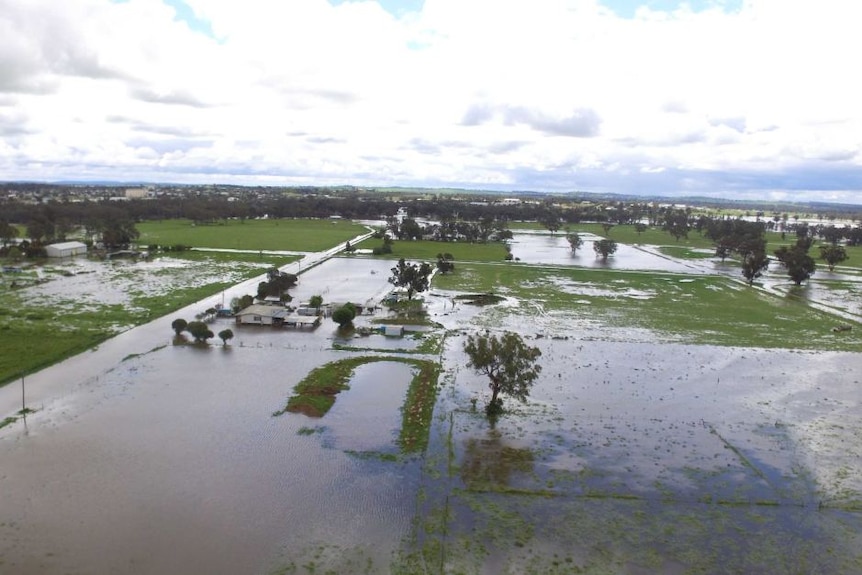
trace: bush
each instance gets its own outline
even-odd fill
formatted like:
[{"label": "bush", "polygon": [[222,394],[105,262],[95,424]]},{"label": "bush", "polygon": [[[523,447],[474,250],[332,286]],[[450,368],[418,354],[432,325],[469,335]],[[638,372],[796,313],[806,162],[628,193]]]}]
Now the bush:
[{"label": "bush", "polygon": [[331,318],[343,328],[351,324],[356,315],[356,308],[352,303],[348,303],[334,310]]}]

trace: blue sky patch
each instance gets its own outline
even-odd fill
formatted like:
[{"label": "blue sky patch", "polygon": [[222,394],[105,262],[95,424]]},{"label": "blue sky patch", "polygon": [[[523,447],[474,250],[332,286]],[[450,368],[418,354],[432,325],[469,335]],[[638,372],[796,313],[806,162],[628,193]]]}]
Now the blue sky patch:
[{"label": "blue sky patch", "polygon": [[[198,18],[192,9],[188,6],[184,0],[162,0],[164,4],[174,9],[175,15],[174,20],[184,22],[192,31],[204,34],[209,37],[214,38],[214,34],[209,21]],[[111,0],[112,3],[119,4],[127,3],[130,0]]]},{"label": "blue sky patch", "polygon": [[213,38],[214,34],[209,21],[198,18],[190,7],[182,0],[162,0],[165,4],[171,7],[175,10],[175,19],[183,22],[187,24],[191,30],[201,33]]},{"label": "blue sky patch", "polygon": [[636,10],[643,6],[655,11],[673,12],[683,5],[688,5],[695,13],[712,8],[721,8],[726,12],[738,11],[742,6],[742,0],[601,0],[602,4],[609,8],[621,17],[628,18],[634,17]]},{"label": "blue sky patch", "polygon": [[[375,0],[383,9],[399,18],[409,12],[418,12],[424,7],[424,0]],[[336,6],[353,0],[329,0],[331,5]]]}]

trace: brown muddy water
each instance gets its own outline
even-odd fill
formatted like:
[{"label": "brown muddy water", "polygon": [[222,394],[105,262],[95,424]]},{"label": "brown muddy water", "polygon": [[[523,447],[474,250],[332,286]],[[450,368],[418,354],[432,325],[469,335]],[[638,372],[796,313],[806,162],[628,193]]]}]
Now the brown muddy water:
[{"label": "brown muddy water", "polygon": [[[862,355],[692,346],[649,341],[645,334],[601,342],[550,317],[529,324],[502,322],[542,349],[542,373],[527,404],[507,403],[512,411],[491,427],[480,411],[488,395],[485,381],[466,367],[462,338],[486,313],[472,306],[451,304],[451,293],[428,294],[432,316],[448,330],[428,451],[422,457],[398,454],[400,409],[413,372],[408,365],[386,361],[362,365],[326,417],[314,419],[298,414],[271,415],[283,407],[294,386],[314,368],[335,359],[377,352],[332,350],[337,334],[331,321],[312,331],[247,328],[219,319],[212,331],[231,327],[237,335],[229,347],[174,345],[168,317],[108,341],[99,349],[29,378],[32,416],[0,430],[0,574],[301,573],[862,573],[862,410],[859,405]],[[302,274],[300,299],[329,287],[327,301],[343,296],[348,268],[357,276],[354,294],[370,300],[386,287],[386,261],[374,275],[357,260],[333,260]],[[10,413],[21,390],[15,383],[0,390],[0,406]],[[354,339],[353,347],[377,348],[363,342],[396,341],[372,338]]]}]

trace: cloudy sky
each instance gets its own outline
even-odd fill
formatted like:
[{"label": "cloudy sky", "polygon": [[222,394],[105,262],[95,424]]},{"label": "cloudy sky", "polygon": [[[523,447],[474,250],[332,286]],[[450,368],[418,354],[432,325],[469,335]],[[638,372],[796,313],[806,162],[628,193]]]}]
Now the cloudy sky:
[{"label": "cloudy sky", "polygon": [[0,0],[0,180],[99,180],[208,183],[454,187],[499,190],[576,191],[830,201],[862,204],[862,75],[858,63],[862,48],[862,2],[845,0],[243,0]]}]

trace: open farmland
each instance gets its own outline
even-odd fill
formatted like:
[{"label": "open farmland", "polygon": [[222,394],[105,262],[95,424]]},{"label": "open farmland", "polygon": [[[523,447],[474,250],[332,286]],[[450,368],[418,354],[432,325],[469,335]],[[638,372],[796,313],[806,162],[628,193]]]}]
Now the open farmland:
[{"label": "open farmland", "polygon": [[229,221],[227,225],[193,226],[187,219],[140,224],[140,244],[181,245],[212,250],[229,249],[235,253],[212,251],[191,251],[156,254],[146,261],[98,261],[85,258],[57,261],[49,260],[25,267],[23,273],[3,273],[0,277],[0,344],[4,352],[0,358],[0,385],[94,346],[111,336],[181,308],[250,278],[261,276],[272,267],[282,267],[300,258],[293,253],[322,251],[368,231],[365,226],[337,220],[271,220]]},{"label": "open farmland", "polygon": [[[734,267],[659,255],[630,247],[600,266],[589,251],[573,257],[557,236],[518,233],[513,243],[522,262],[504,262],[464,244],[453,273],[436,276],[424,298],[433,327],[411,340],[341,334],[329,319],[313,332],[242,326],[229,346],[176,346],[168,317],[128,332],[96,353],[120,358],[97,370],[74,360],[31,377],[34,388],[63,390],[41,400],[29,420],[28,450],[15,449],[24,433],[20,420],[2,429],[0,454],[11,466],[0,482],[10,502],[0,532],[0,565],[49,573],[183,572],[204,568],[210,573],[591,573],[862,573],[860,452],[859,368],[858,284],[851,277],[791,291],[777,269],[755,288],[738,281]],[[525,404],[506,399],[507,413],[493,425],[482,415],[488,381],[468,369],[462,346],[467,333],[513,330],[541,349],[542,374]],[[393,260],[355,255],[335,258],[303,272],[295,293],[301,299],[325,290],[327,300],[378,298]],[[283,410],[310,379],[339,389],[321,418]],[[432,247],[416,242],[395,242],[403,257],[423,259]],[[495,305],[471,306],[457,296],[492,292],[504,299]],[[370,326],[383,315],[357,317],[357,326]],[[832,325],[851,322],[850,332],[832,333]]]}]

